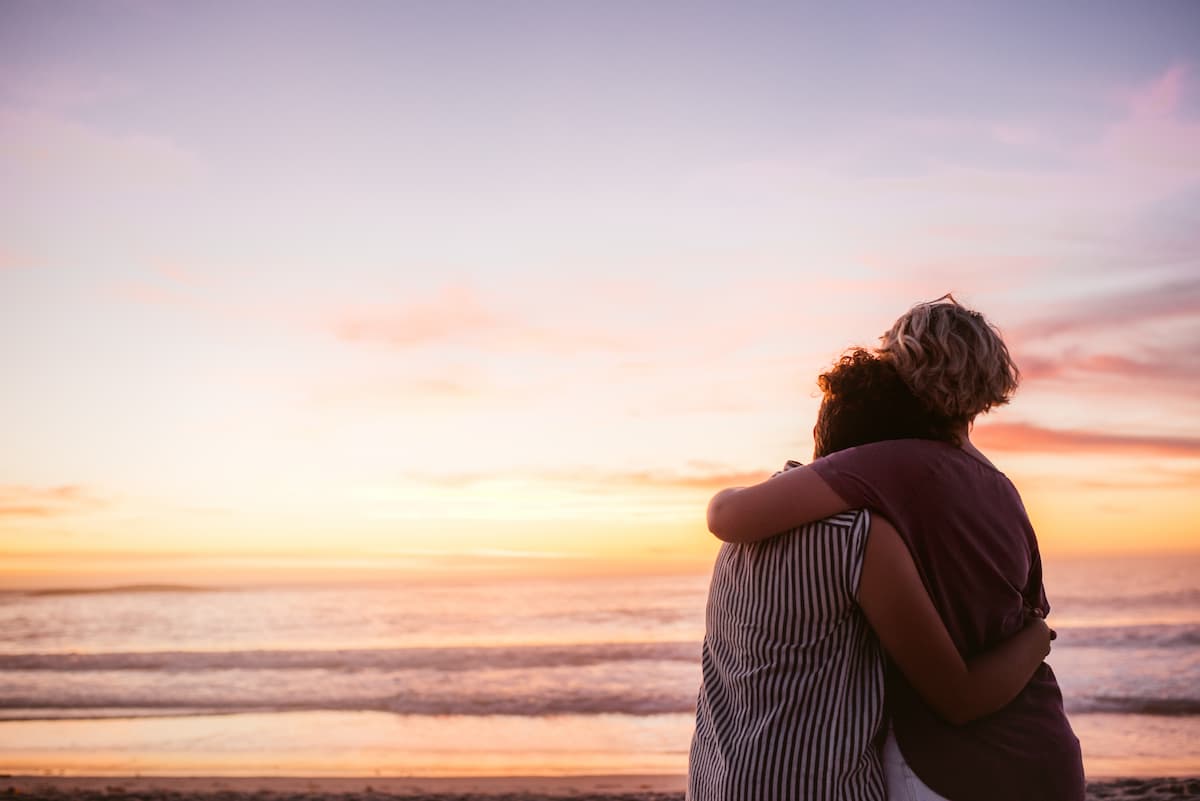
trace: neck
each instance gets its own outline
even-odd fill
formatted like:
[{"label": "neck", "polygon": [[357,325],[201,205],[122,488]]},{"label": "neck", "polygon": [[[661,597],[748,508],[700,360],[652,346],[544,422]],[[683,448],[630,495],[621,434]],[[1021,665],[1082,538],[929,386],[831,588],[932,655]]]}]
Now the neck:
[{"label": "neck", "polygon": [[969,436],[971,427],[969,423],[964,423],[960,429],[955,432],[959,442],[959,447],[973,457],[983,463],[991,467],[995,467],[985,455],[970,441]]},{"label": "neck", "polygon": [[952,432],[962,448],[973,447],[970,443],[969,436],[971,428],[970,422],[963,422]]}]

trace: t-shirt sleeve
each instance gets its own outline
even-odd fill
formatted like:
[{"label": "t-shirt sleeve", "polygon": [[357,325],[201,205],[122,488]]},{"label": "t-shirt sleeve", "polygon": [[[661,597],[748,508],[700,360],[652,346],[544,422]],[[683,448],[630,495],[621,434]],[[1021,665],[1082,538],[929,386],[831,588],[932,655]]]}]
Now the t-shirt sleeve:
[{"label": "t-shirt sleeve", "polygon": [[839,451],[816,460],[809,465],[851,508],[866,507],[887,513],[890,505],[886,499],[893,497],[896,486],[911,470],[913,443],[907,439],[874,443]]},{"label": "t-shirt sleeve", "polygon": [[1043,571],[1040,553],[1037,543],[1033,541],[1032,546],[1030,575],[1028,584],[1023,594],[1027,603],[1041,609],[1047,617],[1051,611],[1049,602],[1045,592]]}]

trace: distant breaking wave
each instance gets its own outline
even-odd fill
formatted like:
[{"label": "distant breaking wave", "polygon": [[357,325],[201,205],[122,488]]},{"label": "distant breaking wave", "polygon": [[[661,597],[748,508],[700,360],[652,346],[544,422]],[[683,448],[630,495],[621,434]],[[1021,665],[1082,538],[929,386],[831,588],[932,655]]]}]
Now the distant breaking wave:
[{"label": "distant breaking wave", "polygon": [[[342,697],[318,693],[299,698],[272,697],[258,693],[215,699],[205,693],[178,694],[174,697],[136,698],[129,694],[97,695],[88,698],[16,696],[0,698],[0,720],[142,717],[163,717],[243,713],[274,713],[304,711],[383,712],[403,715],[530,716],[613,714],[640,716],[667,714],[695,714],[695,692],[675,691],[665,693],[626,687],[614,692],[590,691],[579,688],[563,688],[561,692],[541,696],[517,692],[441,691],[424,690],[419,694],[366,697]],[[1200,698],[1099,697],[1069,699],[1066,710],[1071,714],[1104,713],[1175,717],[1200,715]]]},{"label": "distant breaking wave", "polygon": [[216,592],[222,589],[187,585],[167,584],[138,584],[99,588],[57,588],[27,591],[21,593],[29,596],[40,597],[85,595],[105,595],[151,593],[171,593]]},{"label": "distant breaking wave", "polygon": [[[565,683],[545,693],[522,692],[516,688],[431,688],[396,695],[338,695],[333,687],[318,692],[313,688],[302,696],[274,693],[262,689],[215,698],[210,689],[176,693],[172,696],[140,697],[128,692],[82,697],[63,694],[0,696],[0,720],[160,717],[245,713],[275,713],[305,711],[384,712],[402,715],[532,716],[617,714],[635,716],[670,714],[694,714],[696,693],[680,687],[669,688],[655,687],[585,688]],[[1070,714],[1107,713],[1173,717],[1200,716],[1200,698],[1110,697],[1112,696],[1068,698],[1067,710]]]},{"label": "distant breaking wave", "polygon": [[1098,696],[1089,698],[1082,698],[1072,703],[1068,703],[1068,711],[1075,713],[1082,712],[1102,712],[1128,714],[1137,714],[1157,716],[1191,716],[1200,715],[1200,698],[1168,698],[1125,696]]},{"label": "distant breaking wave", "polygon": [[476,671],[485,666],[492,669],[576,667],[606,663],[648,660],[699,664],[700,643],[678,642],[565,645],[381,649],[203,651],[30,654],[0,654],[0,670],[47,671],[109,671],[126,670],[149,671],[269,670],[277,671],[315,669],[352,672],[367,670],[434,670],[444,672]]},{"label": "distant breaking wave", "polygon": [[81,717],[87,712],[110,717],[160,710],[163,715],[190,713],[269,712],[308,710],[375,711],[422,715],[500,715],[613,714],[648,715],[693,712],[699,677],[699,643],[689,642],[475,648],[315,651],[262,651],[77,654],[20,654],[0,656],[0,717]]},{"label": "distant breaking wave", "polygon": [[[616,714],[627,715],[693,714],[700,674],[698,642],[568,644],[564,645],[382,649],[134,652],[79,654],[0,654],[0,719],[104,718],[305,711],[370,711],[409,715],[524,716]],[[1066,698],[1070,713],[1111,713],[1165,716],[1200,716],[1200,697],[1194,697],[1195,685],[1186,680],[1137,685],[1135,692],[1121,695],[1119,686],[1080,688]],[[1160,644],[1167,635],[1158,631],[1152,638]]]},{"label": "distant breaking wave", "polygon": [[1194,588],[1130,594],[1115,595],[1109,598],[1100,598],[1084,595],[1052,595],[1052,606],[1063,608],[1069,606],[1097,608],[1107,605],[1116,606],[1124,609],[1150,607],[1169,607],[1186,608],[1200,605],[1200,589]]},{"label": "distant breaking wave", "polygon": [[1136,626],[1086,626],[1058,629],[1059,639],[1056,648],[1081,646],[1114,649],[1141,648],[1194,648],[1200,645],[1200,625],[1188,624],[1155,624]]}]

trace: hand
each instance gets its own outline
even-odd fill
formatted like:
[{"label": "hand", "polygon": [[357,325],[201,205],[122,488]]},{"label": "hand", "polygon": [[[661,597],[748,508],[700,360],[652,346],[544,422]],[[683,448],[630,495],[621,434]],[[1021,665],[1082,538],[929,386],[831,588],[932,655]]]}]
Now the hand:
[{"label": "hand", "polygon": [[784,468],[774,473],[771,477],[774,478],[792,469],[803,466],[803,463],[790,459],[786,461]]},{"label": "hand", "polygon": [[1057,635],[1056,631],[1048,626],[1044,618],[1044,611],[1039,608],[1033,607],[1025,607],[1025,622],[1026,628],[1035,627],[1039,629],[1045,636],[1044,652],[1047,656],[1051,650],[1051,642],[1056,639]]}]

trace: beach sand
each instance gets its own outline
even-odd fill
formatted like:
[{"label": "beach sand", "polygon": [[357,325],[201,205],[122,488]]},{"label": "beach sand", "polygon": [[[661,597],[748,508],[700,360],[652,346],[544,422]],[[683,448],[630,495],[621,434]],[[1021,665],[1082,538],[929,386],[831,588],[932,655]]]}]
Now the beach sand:
[{"label": "beach sand", "polygon": [[[430,801],[508,801],[548,799],[573,799],[577,801],[682,801],[685,781],[682,776],[588,776],[560,777],[415,778],[155,777],[80,777],[13,776],[0,778],[0,796],[20,799],[58,801],[385,801],[390,798],[423,799]],[[1088,799],[1115,801],[1150,799],[1200,799],[1200,777],[1186,778],[1113,779],[1088,782]]]}]

